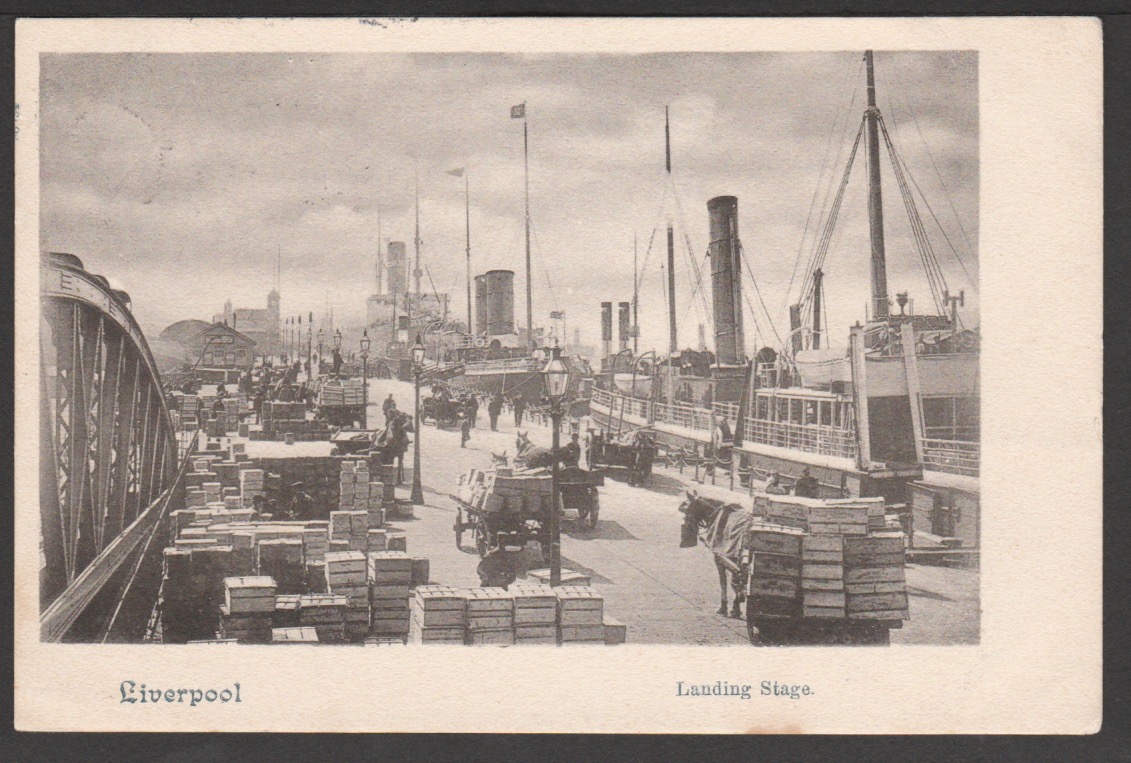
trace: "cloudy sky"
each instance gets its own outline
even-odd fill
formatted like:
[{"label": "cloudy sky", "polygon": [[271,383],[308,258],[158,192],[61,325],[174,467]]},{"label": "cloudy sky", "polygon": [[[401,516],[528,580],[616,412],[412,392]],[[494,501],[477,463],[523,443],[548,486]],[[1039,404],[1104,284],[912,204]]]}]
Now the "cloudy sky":
[{"label": "cloudy sky", "polygon": [[[516,270],[516,318],[524,319],[522,122],[508,118],[511,105],[528,103],[536,325],[560,309],[590,344],[599,337],[599,302],[631,299],[633,236],[640,242],[642,348],[666,347],[666,310],[660,272],[668,214],[675,219],[681,347],[693,343],[702,314],[693,298],[692,260],[707,274],[707,200],[716,195],[737,195],[744,253],[770,317],[784,335],[788,286],[799,254],[810,256],[822,201],[838,181],[863,110],[865,94],[860,52],[812,54],[514,55],[493,54],[341,55],[273,54],[46,55],[41,67],[41,246],[73,253],[132,294],[136,314],[148,333],[182,318],[209,318],[229,297],[238,306],[261,307],[274,282],[277,251],[281,251],[283,314],[318,313],[329,298],[339,324],[362,322],[365,296],[373,291],[379,208],[383,239],[412,242],[414,176],[419,174],[423,255],[437,290],[453,292],[453,311],[464,316],[464,184],[444,171],[466,166],[470,180],[474,272],[500,267]],[[957,260],[925,207],[920,207],[951,290],[966,289],[969,321],[976,321],[978,202],[977,58],[973,53],[876,53],[880,107],[903,158],[961,259]],[[838,332],[861,317],[868,294],[866,196],[863,155],[857,161],[825,267],[830,323]],[[920,313],[932,303],[886,159],[885,198],[890,293],[909,289]],[[759,326],[746,314],[748,350],[772,332],[749,280],[744,281]],[[664,105],[671,107],[674,193],[667,192],[663,168]]]}]

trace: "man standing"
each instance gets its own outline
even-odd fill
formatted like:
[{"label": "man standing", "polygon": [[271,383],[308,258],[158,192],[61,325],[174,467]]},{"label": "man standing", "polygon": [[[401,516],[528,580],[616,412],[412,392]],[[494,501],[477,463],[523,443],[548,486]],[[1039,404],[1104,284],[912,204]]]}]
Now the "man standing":
[{"label": "man standing", "polygon": [[804,468],[801,476],[795,484],[794,495],[802,497],[815,498],[819,498],[819,483],[817,479],[811,475],[809,468]]},{"label": "man standing", "polygon": [[479,404],[477,396],[473,394],[468,397],[467,404],[466,403],[468,416],[470,420],[470,426],[475,427],[477,423],[477,415]]},{"label": "man standing", "polygon": [[572,433],[571,440],[562,450],[561,461],[563,467],[578,467],[580,460],[581,450],[579,442],[579,435],[576,433]]},{"label": "man standing", "polygon": [[522,419],[526,404],[525,399],[519,395],[514,401],[513,405],[515,425],[516,427],[522,425]]},{"label": "man standing", "polygon": [[491,431],[497,431],[497,422],[503,406],[503,398],[501,393],[496,393],[491,399],[488,405],[488,411],[490,422],[490,427]]}]

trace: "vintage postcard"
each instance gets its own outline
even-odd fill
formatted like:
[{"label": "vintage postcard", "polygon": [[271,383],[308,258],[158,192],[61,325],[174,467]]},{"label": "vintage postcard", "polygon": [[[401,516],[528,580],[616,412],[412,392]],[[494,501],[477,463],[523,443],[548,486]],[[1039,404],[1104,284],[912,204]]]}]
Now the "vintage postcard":
[{"label": "vintage postcard", "polygon": [[1101,725],[1101,34],[1095,19],[776,20],[366,19],[321,20],[35,20],[17,24],[16,495],[16,728],[34,730],[738,732],[742,733],[1093,733]]}]

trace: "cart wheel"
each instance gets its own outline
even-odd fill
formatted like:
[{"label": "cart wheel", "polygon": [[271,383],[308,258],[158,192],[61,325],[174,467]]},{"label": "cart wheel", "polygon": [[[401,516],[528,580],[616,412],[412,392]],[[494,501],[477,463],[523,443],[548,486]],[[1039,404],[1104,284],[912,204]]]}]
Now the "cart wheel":
[{"label": "cart wheel", "polygon": [[600,509],[599,495],[594,492],[592,505],[588,513],[588,528],[591,530],[595,529],[597,525]]},{"label": "cart wheel", "polygon": [[486,530],[482,521],[475,525],[474,530],[474,535],[477,552],[481,558],[486,556],[489,550],[489,545]]}]

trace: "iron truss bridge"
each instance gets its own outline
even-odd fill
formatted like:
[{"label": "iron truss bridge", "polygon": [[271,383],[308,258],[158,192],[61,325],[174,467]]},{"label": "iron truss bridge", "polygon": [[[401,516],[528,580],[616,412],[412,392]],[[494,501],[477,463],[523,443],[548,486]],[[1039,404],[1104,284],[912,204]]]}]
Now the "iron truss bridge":
[{"label": "iron truss bridge", "polygon": [[87,272],[78,257],[53,252],[41,258],[40,382],[41,640],[48,641],[107,641],[140,640],[159,584],[161,542],[155,542],[169,510],[183,503],[182,474],[194,441],[175,430],[156,365],[143,333],[132,315],[129,294],[111,288],[105,277]]}]

